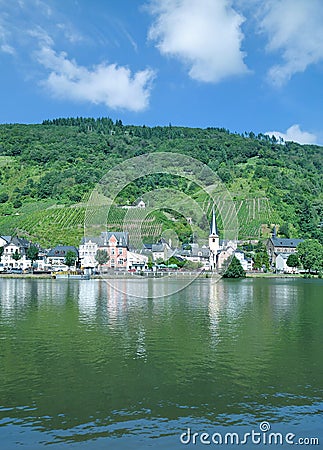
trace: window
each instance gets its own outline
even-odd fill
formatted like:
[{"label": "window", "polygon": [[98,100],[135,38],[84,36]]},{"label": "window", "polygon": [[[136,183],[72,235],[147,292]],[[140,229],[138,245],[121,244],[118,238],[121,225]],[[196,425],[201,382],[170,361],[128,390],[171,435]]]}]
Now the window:
[{"label": "window", "polygon": [[111,250],[111,255],[115,255],[115,250],[113,247]]},{"label": "window", "polygon": [[124,261],[122,258],[118,260],[118,264],[121,265],[125,264],[124,263]]},{"label": "window", "polygon": [[119,248],[119,255],[122,255],[123,253],[123,249],[121,248]]}]

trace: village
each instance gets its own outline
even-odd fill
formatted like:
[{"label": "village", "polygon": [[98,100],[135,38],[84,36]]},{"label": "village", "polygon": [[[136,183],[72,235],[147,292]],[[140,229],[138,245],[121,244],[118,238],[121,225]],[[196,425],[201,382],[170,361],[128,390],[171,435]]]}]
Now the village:
[{"label": "village", "polygon": [[271,237],[264,242],[259,241],[247,242],[220,239],[214,210],[213,208],[208,241],[203,245],[192,242],[182,244],[180,248],[173,248],[171,242],[161,238],[157,242],[144,244],[140,249],[131,248],[128,232],[106,231],[95,237],[83,237],[78,247],[61,244],[49,249],[44,249],[39,245],[17,236],[0,236],[0,274],[22,274],[26,273],[41,274],[76,274],[89,276],[97,274],[118,273],[138,274],[142,275],[146,273],[186,271],[221,272],[226,266],[227,262],[235,255],[245,273],[261,272],[270,272],[285,274],[294,274],[300,271],[299,264],[290,263],[290,255],[296,255],[298,245],[305,240],[278,237],[274,226]]}]

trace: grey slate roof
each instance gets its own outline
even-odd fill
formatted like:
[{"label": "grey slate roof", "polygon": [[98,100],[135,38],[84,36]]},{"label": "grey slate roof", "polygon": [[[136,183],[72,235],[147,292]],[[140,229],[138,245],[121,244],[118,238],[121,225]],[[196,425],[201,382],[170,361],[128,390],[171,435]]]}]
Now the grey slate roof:
[{"label": "grey slate roof", "polygon": [[0,237],[6,241],[7,241],[8,244],[11,240],[11,236],[0,236]]},{"label": "grey slate roof", "polygon": [[163,252],[164,250],[164,246],[161,242],[160,244],[153,244],[152,247],[152,251],[155,252]]},{"label": "grey slate roof", "polygon": [[69,246],[59,245],[51,249],[50,249],[47,255],[49,257],[65,257],[68,251],[72,251],[73,252],[78,256],[78,251],[76,247],[72,246]]},{"label": "grey slate roof", "polygon": [[279,247],[296,248],[298,244],[304,241],[303,239],[293,239],[274,237],[269,238],[274,246],[275,247]]},{"label": "grey slate roof", "polygon": [[102,232],[100,236],[98,237],[86,237],[82,238],[81,243],[82,244],[84,244],[90,241],[94,242],[95,243],[99,246],[106,246],[112,236],[116,236],[115,237],[117,241],[117,246],[126,247],[130,246],[129,245],[129,236],[128,232]]}]

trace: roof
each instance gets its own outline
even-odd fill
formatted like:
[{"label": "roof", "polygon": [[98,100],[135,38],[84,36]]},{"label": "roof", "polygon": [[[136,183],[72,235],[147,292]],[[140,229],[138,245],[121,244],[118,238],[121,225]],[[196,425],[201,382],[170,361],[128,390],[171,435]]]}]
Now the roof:
[{"label": "roof", "polygon": [[271,237],[270,239],[274,247],[281,247],[296,248],[298,244],[304,241],[303,239],[291,239],[287,238]]},{"label": "roof", "polygon": [[30,246],[30,242],[24,238],[12,237],[11,242],[16,245],[20,247],[28,248]]},{"label": "roof", "polygon": [[291,253],[279,253],[276,258],[276,260],[278,256],[279,258],[279,256],[285,260],[287,260],[289,258],[290,254]]},{"label": "roof", "polygon": [[[209,257],[210,251],[208,247],[204,246],[201,247],[197,244],[189,244],[191,246],[191,249],[187,250],[188,249],[181,249],[179,253],[181,256],[192,257],[198,257],[200,256],[205,257]],[[189,245],[187,244],[185,244],[185,245]]]},{"label": "roof", "polygon": [[101,238],[103,241],[103,245],[107,245],[112,236],[114,236],[116,238],[117,242],[117,246],[128,246],[129,242],[129,236],[128,232],[102,232],[101,234]]},{"label": "roof", "polygon": [[152,244],[152,251],[155,252],[163,252],[165,247],[166,246],[162,243],[158,243],[160,244]]},{"label": "roof", "polygon": [[51,249],[50,249],[47,255],[49,257],[65,257],[68,251],[71,251],[78,255],[78,251],[76,247],[72,246],[69,246],[59,245],[55,247]]},{"label": "roof", "polygon": [[117,242],[117,246],[128,247],[129,241],[129,236],[128,232],[102,232],[100,236],[98,237],[83,237],[81,241],[81,245],[82,245],[91,241],[91,242],[95,243],[99,246],[107,246],[109,241],[113,235],[116,238]]},{"label": "roof", "polygon": [[11,236],[2,236],[4,235],[0,236],[0,238],[4,239],[8,244],[11,240]]},{"label": "roof", "polygon": [[213,205],[212,212],[212,218],[210,230],[210,235],[214,236],[218,236],[218,232],[217,228],[215,212],[214,207]]}]

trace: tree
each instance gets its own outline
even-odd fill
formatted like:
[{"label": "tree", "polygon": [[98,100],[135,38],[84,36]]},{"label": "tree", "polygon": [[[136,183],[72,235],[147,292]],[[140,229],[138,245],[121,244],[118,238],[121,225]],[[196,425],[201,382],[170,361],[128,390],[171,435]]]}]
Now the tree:
[{"label": "tree", "polygon": [[269,268],[269,257],[266,249],[264,245],[259,241],[255,249],[254,266],[255,269],[259,269],[264,268],[268,270]]},{"label": "tree", "polygon": [[12,258],[16,261],[20,260],[21,259],[21,255],[18,250],[17,248],[13,254],[12,253]]},{"label": "tree", "polygon": [[70,267],[74,265],[77,259],[77,256],[75,252],[71,250],[68,250],[66,253],[64,262],[68,267],[69,271],[70,269]]},{"label": "tree", "polygon": [[38,258],[38,251],[39,253],[37,246],[33,245],[30,245],[26,252],[27,258],[31,260],[31,261],[32,273],[33,271],[33,264]]},{"label": "tree", "polygon": [[309,239],[300,243],[297,247],[297,253],[304,269],[310,273],[312,271],[319,271],[323,269],[323,247],[318,240],[314,239]]},{"label": "tree", "polygon": [[3,255],[4,251],[4,247],[2,245],[0,248],[0,261],[1,263],[1,259]]},{"label": "tree", "polygon": [[5,203],[7,202],[9,198],[8,194],[3,192],[3,193],[0,194],[0,203]]},{"label": "tree", "polygon": [[96,253],[95,258],[98,263],[100,268],[100,273],[101,271],[101,267],[104,263],[105,265],[109,259],[109,258],[108,254],[106,250],[98,249]]},{"label": "tree", "polygon": [[290,224],[286,222],[282,224],[279,229],[279,235],[284,237],[286,238],[290,238]]},{"label": "tree", "polygon": [[295,253],[293,253],[289,255],[286,263],[288,267],[296,268],[300,266],[300,261],[298,255]]},{"label": "tree", "polygon": [[22,203],[20,199],[18,198],[17,198],[13,200],[13,207],[17,209],[21,207],[22,205]]},{"label": "tree", "polygon": [[314,207],[312,202],[307,199],[301,204],[298,214],[299,227],[304,236],[310,237],[314,235],[317,230],[317,226],[318,222],[317,214]]},{"label": "tree", "polygon": [[225,262],[229,265],[225,271],[224,275],[222,276],[225,278],[243,278],[247,275],[243,268],[239,260],[238,260],[234,255],[232,259],[230,263],[230,265],[228,260]]}]

